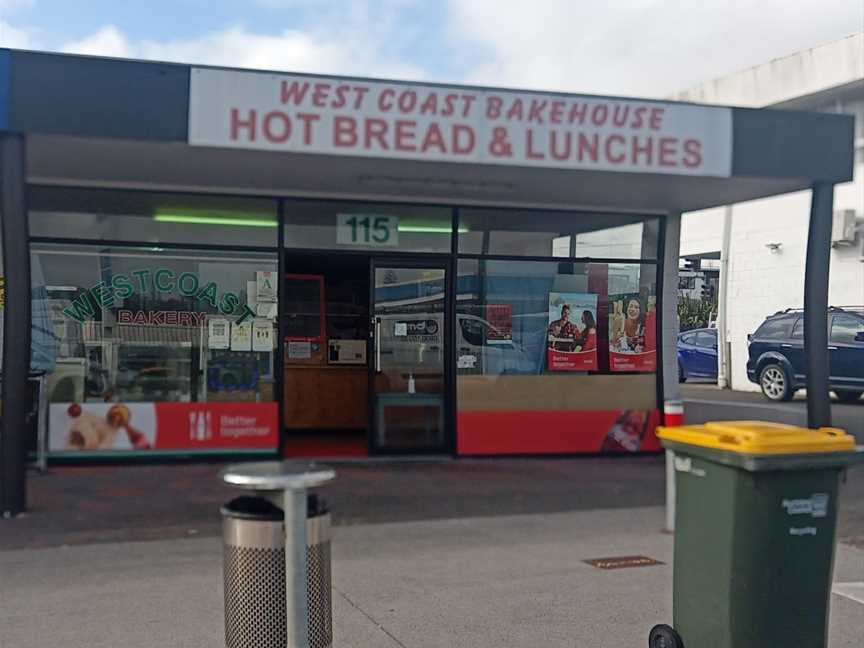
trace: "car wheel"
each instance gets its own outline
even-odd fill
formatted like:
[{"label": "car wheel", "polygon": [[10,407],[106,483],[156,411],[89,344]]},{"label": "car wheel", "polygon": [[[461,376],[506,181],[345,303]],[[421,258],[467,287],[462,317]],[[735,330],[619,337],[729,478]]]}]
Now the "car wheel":
[{"label": "car wheel", "polygon": [[787,401],[791,399],[794,393],[791,387],[789,376],[783,367],[778,364],[769,364],[762,368],[760,374],[759,383],[763,394],[769,399],[773,401]]},{"label": "car wheel", "polygon": [[678,368],[679,368],[678,376],[679,382],[680,383],[685,383],[686,381],[686,376],[682,365],[679,364]]},{"label": "car wheel", "polygon": [[858,400],[864,392],[860,391],[852,390],[845,390],[839,391],[835,390],[835,393],[839,401],[845,403],[852,403],[858,401]]},{"label": "car wheel", "polygon": [[652,628],[649,635],[649,648],[684,648],[684,644],[680,636],[671,626],[664,624],[660,624]]}]

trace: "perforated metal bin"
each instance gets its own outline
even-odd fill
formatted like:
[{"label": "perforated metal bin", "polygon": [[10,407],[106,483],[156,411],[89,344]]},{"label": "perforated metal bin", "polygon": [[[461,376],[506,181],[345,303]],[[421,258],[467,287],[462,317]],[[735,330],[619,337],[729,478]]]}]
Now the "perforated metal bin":
[{"label": "perforated metal bin", "polygon": [[[240,496],[222,508],[223,529],[225,634],[226,648],[284,648],[288,645],[286,615],[286,572],[284,512],[278,507],[263,497]],[[306,542],[306,600],[309,648],[330,648],[332,644],[331,547],[330,515],[322,499],[311,493],[307,499]]]}]

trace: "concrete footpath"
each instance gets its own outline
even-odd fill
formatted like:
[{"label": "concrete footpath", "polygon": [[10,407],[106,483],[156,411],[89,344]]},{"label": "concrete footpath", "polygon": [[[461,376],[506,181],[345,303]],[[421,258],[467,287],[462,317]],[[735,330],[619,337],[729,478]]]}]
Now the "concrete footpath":
[{"label": "concrete footpath", "polygon": [[[554,647],[626,648],[647,646],[647,632],[654,623],[671,621],[672,536],[661,533],[662,507],[638,508],[341,526],[334,530],[334,619],[336,648],[501,648]],[[0,644],[4,648],[87,648],[222,647],[221,544],[217,537],[130,543],[110,543],[0,552]],[[860,647],[864,624],[864,603],[836,594],[832,596],[830,648]],[[841,543],[835,564],[835,582],[846,583],[864,582],[864,551]],[[584,564],[588,558],[644,554],[667,564],[606,571]]]}]

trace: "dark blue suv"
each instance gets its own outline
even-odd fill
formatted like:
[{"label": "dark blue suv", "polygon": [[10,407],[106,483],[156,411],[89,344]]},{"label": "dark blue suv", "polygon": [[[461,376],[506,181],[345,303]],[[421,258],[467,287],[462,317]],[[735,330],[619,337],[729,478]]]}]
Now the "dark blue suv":
[{"label": "dark blue suv", "polygon": [[[749,336],[749,357],[747,365],[748,378],[753,382],[759,384],[764,395],[774,401],[789,401],[797,390],[806,387],[807,364],[804,348],[803,311],[790,309],[769,316],[755,332]],[[864,309],[830,308],[828,316],[829,338],[830,386],[841,402],[853,402],[858,400],[864,392]]]}]

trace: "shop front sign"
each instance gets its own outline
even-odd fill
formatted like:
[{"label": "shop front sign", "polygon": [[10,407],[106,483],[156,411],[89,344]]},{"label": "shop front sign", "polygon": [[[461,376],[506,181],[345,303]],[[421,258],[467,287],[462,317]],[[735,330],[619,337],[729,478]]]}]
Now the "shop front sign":
[{"label": "shop front sign", "polygon": [[134,324],[154,326],[179,326],[196,327],[203,326],[207,319],[207,315],[203,313],[188,311],[136,311],[121,309],[117,311],[117,323],[122,324]]},{"label": "shop front sign", "polygon": [[191,70],[188,140],[190,145],[335,155],[609,171],[727,177],[731,175],[732,148],[732,114],[730,109],[676,103],[409,84],[195,68]]},{"label": "shop front sign", "polygon": [[[193,298],[200,303],[207,304],[224,316],[235,316],[237,322],[241,323],[256,315],[256,311],[241,302],[241,297],[238,293],[230,291],[221,291],[217,283],[210,281],[203,285],[197,274],[190,272],[177,273],[167,268],[153,269],[143,269],[114,274],[109,281],[100,281],[76,297],[67,308],[63,309],[63,315],[75,321],[81,323],[94,317],[101,309],[114,307],[118,301],[130,298],[136,291],[141,295],[156,294],[178,294],[184,297]],[[144,318],[152,320],[155,313],[161,313],[160,321],[130,321],[125,323],[168,324],[164,320],[168,315],[168,311],[158,311],[143,314]],[[207,317],[202,313],[196,313],[197,318]],[[178,320],[177,325],[183,325]]]},{"label": "shop front sign", "polygon": [[337,243],[341,245],[386,246],[391,247],[398,246],[399,240],[399,216],[367,214],[337,214]]}]

